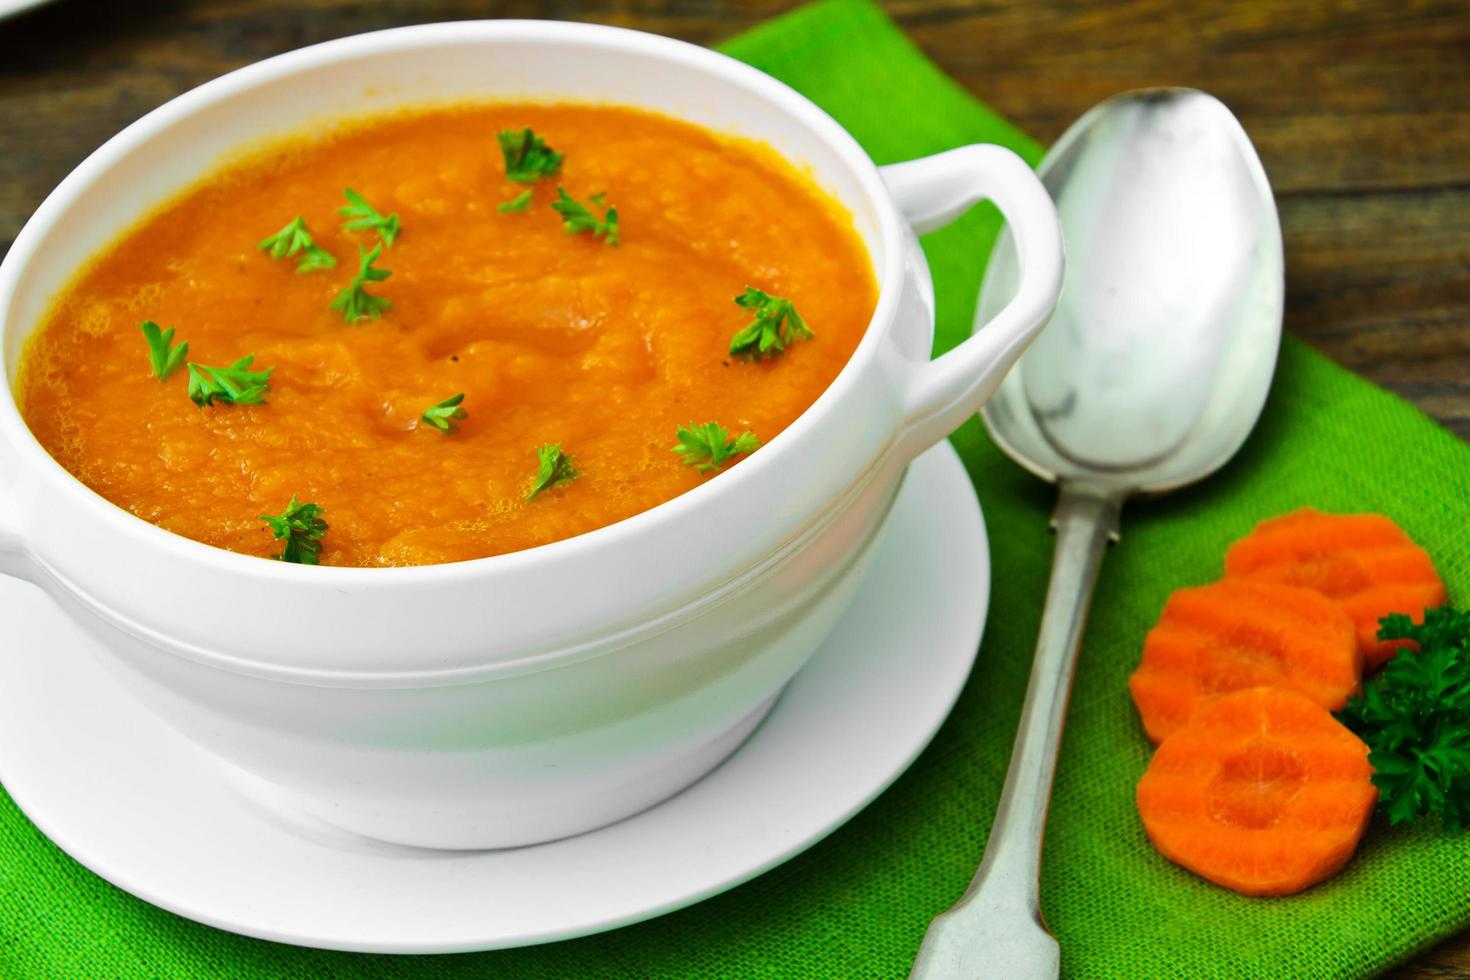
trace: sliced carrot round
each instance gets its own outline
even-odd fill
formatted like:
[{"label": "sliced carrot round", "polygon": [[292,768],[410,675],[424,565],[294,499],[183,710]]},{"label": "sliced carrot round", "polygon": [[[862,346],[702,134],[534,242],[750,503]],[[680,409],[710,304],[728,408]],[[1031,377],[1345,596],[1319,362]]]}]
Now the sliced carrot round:
[{"label": "sliced carrot round", "polygon": [[1145,641],[1142,662],[1128,684],[1148,735],[1156,744],[1183,726],[1202,701],[1241,689],[1260,686],[1280,686],[1295,689],[1326,709],[1337,710],[1358,690],[1362,665],[1353,622],[1333,601],[1312,590],[1266,582],[1227,579],[1207,586],[1177,590],[1167,602],[1160,619]]},{"label": "sliced carrot round", "polygon": [[1377,640],[1379,620],[1390,613],[1404,613],[1421,622],[1424,610],[1446,603],[1446,589],[1428,554],[1389,518],[1375,514],[1327,514],[1309,507],[1259,523],[1251,534],[1232,545],[1225,556],[1226,578],[1247,578],[1315,589],[1337,602],[1354,622],[1366,669],[1374,670],[1393,657],[1401,642]]},{"label": "sliced carrot round", "polygon": [[1138,786],[1137,803],[1148,838],[1165,857],[1212,882],[1249,896],[1294,894],[1335,874],[1351,856],[1367,825],[1377,798],[1366,746],[1324,708],[1294,690],[1260,687],[1235,692],[1201,704],[1188,725],[1163,741]]}]

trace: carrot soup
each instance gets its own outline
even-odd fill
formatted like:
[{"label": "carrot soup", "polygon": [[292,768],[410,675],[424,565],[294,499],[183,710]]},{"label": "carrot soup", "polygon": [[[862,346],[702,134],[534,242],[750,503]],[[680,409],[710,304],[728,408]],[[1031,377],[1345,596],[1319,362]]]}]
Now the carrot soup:
[{"label": "carrot soup", "polygon": [[831,383],[857,346],[877,302],[871,261],[845,210],[768,148],[647,112],[604,106],[489,104],[418,110],[349,124],[323,137],[293,139],[224,167],[145,218],[64,287],[24,349],[15,391],[24,420],[55,460],[106,499],[171,532],[233,551],[306,563],[370,566],[442,563],[512,552],[584,533],[656,506],[737,464],[788,425]]}]

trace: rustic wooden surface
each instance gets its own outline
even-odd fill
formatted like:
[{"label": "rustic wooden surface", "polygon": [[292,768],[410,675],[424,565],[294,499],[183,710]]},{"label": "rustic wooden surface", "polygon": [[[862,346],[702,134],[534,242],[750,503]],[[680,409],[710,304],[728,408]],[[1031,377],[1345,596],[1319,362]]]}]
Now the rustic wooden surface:
[{"label": "rustic wooden surface", "polygon": [[[1285,231],[1288,272],[1287,326],[1343,364],[1405,396],[1462,437],[1470,439],[1470,5],[1461,0],[1192,2],[1157,0],[1093,3],[1074,0],[892,0],[888,9],[922,47],[962,83],[1042,141],[1051,141],[1088,106],[1123,89],[1156,84],[1192,85],[1214,92],[1235,110],[1253,137],[1276,189]],[[339,36],[408,23],[476,17],[546,17],[614,23],[710,44],[793,6],[791,0],[509,0],[505,2],[308,0],[60,0],[0,25],[0,253],[48,191],[93,148],[144,112],[204,80],[268,55]],[[1470,933],[1419,956],[1394,974],[1398,978],[1470,977]]]}]

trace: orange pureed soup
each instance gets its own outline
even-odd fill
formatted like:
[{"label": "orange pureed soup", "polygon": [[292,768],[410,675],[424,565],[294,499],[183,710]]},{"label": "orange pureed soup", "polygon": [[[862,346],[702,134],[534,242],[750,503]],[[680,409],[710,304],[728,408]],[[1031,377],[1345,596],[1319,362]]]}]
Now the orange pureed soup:
[{"label": "orange pureed soup", "polygon": [[[371,566],[447,562],[511,552],[577,535],[643,511],[715,477],[699,438],[686,456],[673,451],[681,426],[719,422],[734,450],[776,437],[829,386],[857,345],[877,301],[871,261],[846,212],[771,150],[638,110],[581,105],[477,105],[407,112],[346,125],[326,137],[289,141],[226,167],[161,208],[100,255],[62,291],[24,351],[16,388],[22,414],[39,440],[64,467],[110,501],[170,531],[236,552],[280,557],[285,543],[260,516],[284,514],[292,498],[320,506],[329,531],[302,534],[324,564]],[[248,355],[251,371],[271,370],[268,391],[251,394],[245,381],[203,407],[191,400],[191,362],[202,384],[223,390],[217,373]],[[296,269],[310,250],[274,259],[266,241],[297,216],[335,267]],[[154,374],[142,321],[175,331],[188,355]],[[576,476],[534,495],[542,447],[559,445]],[[761,316],[785,349],[732,352],[732,338]],[[397,226],[344,228],[345,187]],[[363,250],[381,249],[371,268],[391,271],[348,298]],[[800,317],[777,320],[786,306],[732,303],[749,286],[790,302]],[[587,209],[580,232],[565,229],[558,188]],[[527,128],[562,160],[523,149]],[[423,414],[461,392],[463,400],[433,413],[447,433]]]}]

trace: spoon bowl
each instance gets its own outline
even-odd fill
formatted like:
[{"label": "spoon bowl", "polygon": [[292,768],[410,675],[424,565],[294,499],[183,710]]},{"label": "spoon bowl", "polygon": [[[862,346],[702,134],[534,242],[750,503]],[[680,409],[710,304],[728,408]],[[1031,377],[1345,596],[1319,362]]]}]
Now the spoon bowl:
[{"label": "spoon bowl", "polygon": [[[1204,478],[1227,461],[1250,433],[1264,405],[1279,345],[1284,294],[1283,250],[1279,220],[1265,172],[1242,126],[1220,101],[1201,91],[1173,88],[1128,92],[1103,102],[1079,119],[1047,154],[1038,171],[1061,213],[1069,263],[1058,307],[1048,325],[982,412],[991,436],[1010,457],[1048,481],[1080,480],[1133,493],[1161,493]],[[1017,254],[1007,234],[997,244],[982,291],[977,323],[1003,306],[1014,292]]]},{"label": "spoon bowl", "polygon": [[[1045,156],[1039,172],[1058,209],[1069,257],[1059,303],[1050,322],[982,411],[989,432],[1005,452],[1036,475],[1058,484],[1055,553],[1032,670],[1004,787],[979,871],[958,903],[931,923],[911,975],[928,980],[1056,978],[1062,951],[1041,917],[1039,889],[1041,845],[1068,698],[1088,607],[1106,546],[1117,539],[1122,504],[1130,495],[1163,493],[1201,479],[1225,464],[1245,440],[1263,410],[1279,347],[1284,294],[1283,249],[1278,215],[1264,170],[1241,125],[1221,102],[1200,91],[1172,88],[1133,91],[1105,101],[1084,115]],[[991,258],[977,313],[981,323],[1012,298],[1017,280],[1016,249],[1004,235]]]}]

